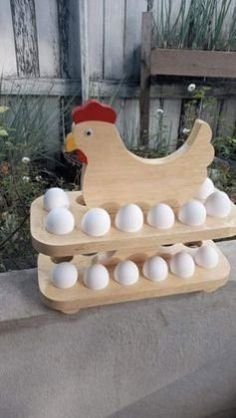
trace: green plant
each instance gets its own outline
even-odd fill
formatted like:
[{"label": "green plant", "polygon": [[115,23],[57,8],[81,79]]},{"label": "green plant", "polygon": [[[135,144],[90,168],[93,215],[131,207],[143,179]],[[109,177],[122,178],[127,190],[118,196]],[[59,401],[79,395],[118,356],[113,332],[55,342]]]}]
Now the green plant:
[{"label": "green plant", "polygon": [[[236,200],[236,137],[224,135],[216,131],[213,136],[212,143],[215,149],[215,158],[209,170],[209,174],[217,187],[227,192],[231,196],[232,200]],[[192,99],[186,100],[183,112],[184,116],[183,120],[184,124],[182,127],[180,132],[181,136],[178,143],[179,147],[186,139],[186,135],[191,129],[196,118],[200,118],[214,124],[215,116],[215,110],[217,107],[217,99],[211,95],[211,87],[205,86],[198,88],[194,85],[189,85],[195,87],[191,90],[193,94]],[[224,132],[224,127],[227,127],[227,121],[220,117],[218,123],[221,127],[221,131]]]},{"label": "green plant", "polygon": [[[13,99],[9,97],[0,97],[4,105],[0,107],[0,271],[30,267],[35,266],[36,260],[36,253],[33,249],[31,242],[29,226],[29,216],[30,204],[35,198],[44,193],[45,189],[52,186],[58,186],[66,189],[75,188],[74,182],[63,176],[67,171],[65,164],[61,161],[47,155],[44,149],[58,121],[58,112],[48,112],[48,97],[28,98],[19,95]],[[53,160],[53,171],[48,165],[48,160]]]},{"label": "green plant", "polygon": [[225,0],[219,3],[219,0],[191,0],[190,3],[185,0],[181,0],[180,7],[176,10],[176,3],[171,0],[160,0],[158,12],[155,17],[156,19],[157,46],[164,48],[184,48],[210,50],[235,50],[236,46],[236,7],[232,16],[230,20],[230,7],[234,5],[234,0]]}]

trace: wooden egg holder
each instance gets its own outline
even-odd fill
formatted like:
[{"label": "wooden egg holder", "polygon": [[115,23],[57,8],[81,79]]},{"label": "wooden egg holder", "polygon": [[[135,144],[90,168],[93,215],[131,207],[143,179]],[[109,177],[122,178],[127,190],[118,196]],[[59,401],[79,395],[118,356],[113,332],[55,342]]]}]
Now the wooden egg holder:
[{"label": "wooden egg holder", "polygon": [[[31,205],[31,230],[34,247],[41,253],[38,258],[38,282],[41,295],[47,306],[65,313],[74,313],[82,308],[148,298],[200,291],[212,292],[226,283],[230,270],[229,263],[213,241],[208,240],[212,237],[217,238],[234,235],[236,228],[236,210],[234,206],[230,215],[227,219],[219,219],[208,217],[204,226],[195,228],[182,224],[176,220],[174,227],[168,230],[158,230],[145,223],[141,231],[134,233],[128,233],[120,231],[113,226],[107,235],[97,238],[91,237],[83,233],[79,227],[81,219],[87,208],[79,203],[82,196],[81,192],[68,192],[71,204],[70,209],[75,218],[76,226],[72,233],[65,236],[52,235],[45,230],[44,221],[47,213],[43,208],[43,196],[39,197]],[[219,263],[216,268],[208,270],[197,266],[193,277],[189,279],[182,279],[170,273],[165,281],[159,283],[148,280],[142,276],[142,265],[146,258],[158,254],[168,260],[170,256],[183,249],[187,250],[190,254],[194,254],[202,240],[215,247],[219,254]],[[73,260],[79,272],[79,279],[75,286],[69,289],[58,289],[52,283],[50,278],[52,269],[56,262]],[[107,288],[97,291],[89,289],[84,285],[82,279],[84,269],[97,262],[104,264],[109,270],[111,280]],[[127,258],[137,263],[140,268],[141,277],[137,283],[131,286],[122,286],[113,279],[113,269],[118,262]],[[189,246],[179,243],[180,239],[183,242],[198,242]]]},{"label": "wooden egg holder", "polygon": [[[49,307],[67,313],[74,313],[82,308],[162,296],[200,291],[211,292],[224,285],[228,279],[230,268],[228,261],[213,242],[207,240],[233,236],[236,232],[236,207],[232,204],[231,214],[226,218],[207,217],[205,224],[199,227],[192,227],[182,224],[176,219],[174,226],[167,230],[156,229],[146,223],[147,210],[158,201],[166,202],[176,211],[185,202],[192,199],[207,175],[207,167],[214,157],[213,148],[210,143],[211,135],[210,127],[205,122],[197,120],[187,141],[181,148],[168,157],[152,160],[143,159],[132,154],[125,148],[114,125],[107,122],[94,121],[77,124],[69,138],[70,150],[75,149],[77,141],[84,152],[89,156],[83,180],[83,192],[69,192],[70,210],[75,218],[75,228],[70,234],[59,236],[47,233],[44,223],[47,212],[43,209],[43,196],[38,198],[31,204],[31,233],[34,247],[40,254],[38,258],[38,280],[40,292],[44,301]],[[193,277],[185,279],[169,274],[164,282],[154,282],[142,277],[142,264],[147,257],[158,254],[167,259],[183,248],[192,254],[198,249],[179,243],[202,242],[206,241],[210,245],[214,246],[219,254],[219,264],[214,269],[204,269],[197,266]],[[112,225],[108,234],[97,238],[86,235],[80,228],[81,218],[90,207],[105,207],[112,217]],[[140,204],[145,216],[145,222],[142,229],[135,233],[123,232],[114,227],[114,214],[119,206],[131,202]],[[51,281],[51,273],[54,263],[72,260],[79,272],[79,279],[73,287],[65,290],[56,288]],[[104,264],[109,269],[110,282],[106,289],[96,291],[86,288],[82,279],[84,269],[97,262]],[[129,258],[140,266],[140,279],[133,286],[123,286],[113,279],[113,267],[120,261]],[[115,154],[115,159],[106,161],[105,170],[100,159],[101,151],[106,148]],[[83,139],[83,132],[89,127],[95,137],[90,149],[88,139]],[[115,136],[114,144],[110,148],[107,140],[110,130]],[[93,166],[92,159],[97,156]],[[75,148],[71,147],[74,140]]]}]

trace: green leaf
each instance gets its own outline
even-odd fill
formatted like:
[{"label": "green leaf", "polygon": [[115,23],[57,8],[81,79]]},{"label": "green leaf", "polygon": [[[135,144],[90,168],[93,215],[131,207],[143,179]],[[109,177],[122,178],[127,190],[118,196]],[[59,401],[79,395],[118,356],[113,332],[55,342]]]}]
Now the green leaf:
[{"label": "green leaf", "polygon": [[7,131],[5,129],[1,128],[0,129],[0,137],[7,137],[8,135]]},{"label": "green leaf", "polygon": [[6,106],[0,106],[0,113],[3,113],[7,111],[8,110],[10,109]]}]

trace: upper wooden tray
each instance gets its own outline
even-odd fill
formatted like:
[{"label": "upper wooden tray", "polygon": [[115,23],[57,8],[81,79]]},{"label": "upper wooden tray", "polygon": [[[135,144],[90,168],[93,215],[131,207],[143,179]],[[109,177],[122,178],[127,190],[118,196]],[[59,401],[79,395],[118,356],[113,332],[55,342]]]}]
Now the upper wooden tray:
[{"label": "upper wooden tray", "polygon": [[[81,192],[68,192],[71,204],[70,210],[75,217],[76,225],[75,229],[68,235],[60,236],[51,234],[46,231],[44,225],[44,220],[47,213],[43,208],[43,196],[38,198],[31,204],[31,231],[34,248],[41,253],[54,257],[62,257],[72,255],[123,249],[151,247],[168,244],[188,242],[209,239],[213,239],[233,236],[236,232],[236,207],[233,205],[231,213],[227,218],[223,219],[211,217],[207,217],[206,223],[202,226],[196,227],[192,227],[182,224],[176,220],[174,227],[168,230],[158,230],[145,223],[143,227],[139,232],[133,233],[128,233],[117,230],[113,225],[107,235],[97,238],[89,236],[84,233],[80,230],[80,221],[87,208],[79,203],[82,199]],[[115,215],[111,214],[112,218]]]}]

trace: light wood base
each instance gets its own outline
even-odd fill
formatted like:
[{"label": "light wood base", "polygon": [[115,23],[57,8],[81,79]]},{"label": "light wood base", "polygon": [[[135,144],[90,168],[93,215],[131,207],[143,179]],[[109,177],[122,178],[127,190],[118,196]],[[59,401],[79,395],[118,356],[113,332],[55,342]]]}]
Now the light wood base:
[{"label": "light wood base", "polygon": [[[184,249],[193,255],[197,248],[186,247],[182,244],[178,244],[168,247],[153,248],[134,250],[124,250],[113,253],[111,257],[99,254],[94,256],[74,256],[72,262],[77,266],[79,273],[79,281],[72,288],[64,290],[56,288],[50,281],[51,271],[54,265],[49,257],[40,254],[38,258],[38,277],[39,287],[44,303],[53,309],[69,314],[74,313],[83,308],[123,302],[156,297],[200,291],[210,292],[214,291],[226,283],[230,272],[230,266],[226,258],[212,241],[206,241],[211,245],[215,247],[219,253],[219,263],[216,268],[209,270],[197,267],[194,276],[189,279],[184,279],[177,277],[170,273],[165,281],[158,283],[153,282],[145,278],[141,275],[139,281],[135,284],[130,286],[122,286],[113,279],[113,269],[117,262],[128,258],[134,261],[139,265],[141,274],[143,261],[148,257],[156,254],[160,254],[168,260],[172,254]],[[101,262],[109,268],[110,276],[110,282],[108,288],[98,291],[91,290],[85,287],[82,281],[83,269],[96,262]]]},{"label": "light wood base", "polygon": [[[236,208],[232,203],[232,209],[230,215],[226,218],[220,218],[208,217],[204,225],[197,227],[191,227],[183,224],[176,220],[173,228],[166,230],[158,230],[150,226],[145,222],[143,227],[138,233],[128,233],[120,231],[112,225],[109,233],[102,237],[96,238],[87,235],[80,230],[80,222],[83,215],[88,209],[80,203],[82,200],[82,193],[77,191],[68,193],[71,205],[70,209],[75,218],[76,226],[74,230],[69,234],[61,236],[51,234],[45,230],[44,221],[47,213],[43,208],[43,196],[38,198],[31,204],[31,233],[34,247],[40,253],[59,258],[79,254],[84,254],[99,251],[104,251],[134,248],[157,247],[158,245],[178,243],[180,242],[184,243],[194,241],[227,237],[232,236],[236,233]],[[144,212],[147,213],[148,207],[143,207]],[[112,218],[114,214],[111,214]]]}]

